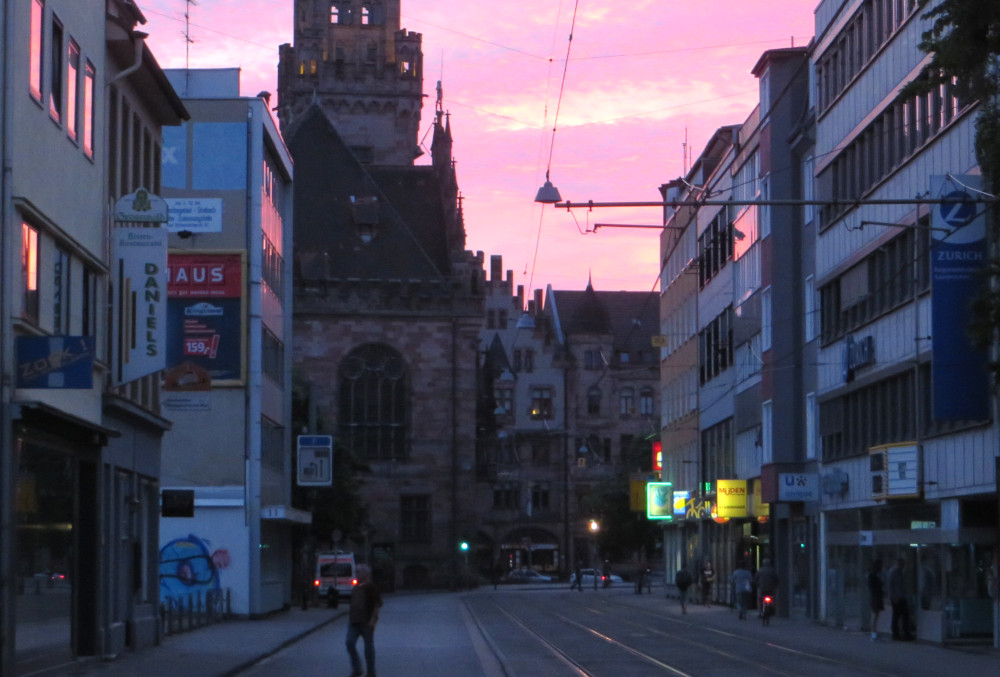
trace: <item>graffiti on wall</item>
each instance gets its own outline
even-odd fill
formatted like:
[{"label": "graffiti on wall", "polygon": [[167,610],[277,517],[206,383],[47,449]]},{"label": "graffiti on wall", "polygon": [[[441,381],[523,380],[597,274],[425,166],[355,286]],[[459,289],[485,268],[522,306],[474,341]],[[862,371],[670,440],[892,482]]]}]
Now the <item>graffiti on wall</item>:
[{"label": "graffiti on wall", "polygon": [[159,575],[161,599],[180,597],[220,589],[220,571],[228,568],[230,561],[228,550],[220,549],[212,551],[210,542],[190,533],[188,536],[176,539],[163,546],[160,551]]}]

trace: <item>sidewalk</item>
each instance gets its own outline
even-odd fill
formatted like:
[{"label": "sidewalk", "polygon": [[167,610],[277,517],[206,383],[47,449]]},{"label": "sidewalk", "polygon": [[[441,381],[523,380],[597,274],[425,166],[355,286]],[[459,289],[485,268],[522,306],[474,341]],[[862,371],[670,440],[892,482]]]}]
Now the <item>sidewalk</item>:
[{"label": "sidewalk", "polygon": [[60,670],[46,671],[40,675],[92,675],[96,677],[177,677],[181,675],[204,677],[230,677],[284,648],[305,636],[331,623],[347,612],[346,605],[338,609],[314,607],[304,611],[297,607],[257,620],[231,620],[188,632],[165,637],[160,645],[134,653],[126,653],[111,661],[81,661]]}]

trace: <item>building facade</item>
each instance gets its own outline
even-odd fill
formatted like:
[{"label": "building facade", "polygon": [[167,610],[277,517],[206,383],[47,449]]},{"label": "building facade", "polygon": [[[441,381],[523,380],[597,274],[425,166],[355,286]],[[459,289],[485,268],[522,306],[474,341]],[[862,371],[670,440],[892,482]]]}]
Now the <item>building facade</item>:
[{"label": "building facade", "polygon": [[[253,98],[239,97],[239,70],[167,70],[167,74],[192,115],[189,123],[164,132],[163,194],[171,212],[167,326],[167,358],[162,403],[175,425],[164,443],[162,469],[164,511],[160,523],[159,583],[162,600],[179,607],[228,594],[233,613],[257,618],[291,604],[293,539],[297,525],[308,525],[311,516],[292,507],[291,354],[292,269],[284,264],[292,247],[292,162],[268,107],[267,93]],[[188,503],[188,509],[168,510],[168,499]]]},{"label": "building facade", "polygon": [[301,178],[295,188],[295,366],[312,385],[318,432],[335,435],[336,454],[349,454],[362,469],[360,495],[369,512],[368,523],[345,525],[340,534],[320,535],[317,546],[356,550],[386,588],[456,585],[462,564],[457,544],[475,533],[476,516],[469,511],[475,488],[475,411],[477,337],[483,314],[482,257],[465,250],[465,233],[448,120],[439,87],[429,165],[415,165],[422,94],[421,37],[400,28],[399,0],[379,3],[296,3],[295,44],[282,46],[279,76],[280,121]]},{"label": "building facade", "polygon": [[[114,368],[126,353],[120,339],[137,331],[134,322],[108,310],[123,281],[114,270],[135,264],[139,258],[117,247],[120,240],[148,241],[143,258],[152,265],[165,264],[164,235],[157,218],[143,218],[159,191],[160,127],[179,124],[187,114],[137,29],[146,19],[133,3],[110,1],[98,7],[76,2],[25,0],[4,3],[2,151],[5,163],[2,191],[0,338],[3,377],[0,470],[0,567],[4,584],[0,592],[0,674],[21,674],[85,656],[113,657],[125,649],[146,647],[158,639],[156,551],[161,438],[170,426],[159,407],[159,361],[154,349],[125,373]],[[117,207],[126,196],[142,196],[142,208],[122,215]],[[145,306],[154,313],[160,301],[152,297]]]},{"label": "building facade", "polygon": [[900,88],[916,75],[925,56],[916,46],[931,21],[922,17],[936,3],[826,0],[818,5],[812,58],[815,66],[816,141],[815,186],[817,199],[839,201],[820,208],[817,218],[815,286],[820,300],[820,328],[816,392],[823,487],[821,523],[823,579],[820,616],[833,623],[866,625],[866,593],[863,574],[877,558],[888,567],[903,558],[918,637],[933,641],[993,636],[996,581],[996,461],[1000,440],[984,369],[963,357],[971,354],[961,310],[976,291],[952,283],[969,272],[941,267],[954,259],[981,261],[984,255],[964,251],[986,237],[975,218],[982,205],[957,220],[940,200],[949,196],[976,196],[978,170],[973,149],[975,103],[958,100],[949,86],[920,96],[899,98]]},{"label": "building facade", "polygon": [[[626,491],[633,476],[650,477],[652,442],[659,430],[657,355],[651,339],[658,330],[656,295],[639,292],[597,292],[590,283],[584,291],[539,290],[525,303],[523,287],[514,288],[512,271],[502,275],[502,258],[493,255],[486,287],[486,317],[480,336],[482,368],[477,480],[483,485],[475,510],[481,517],[475,544],[478,573],[505,573],[524,566],[562,577],[575,567],[599,566],[603,557],[589,525],[597,517],[592,499],[600,488],[612,487],[620,493]],[[637,556],[652,558],[655,553],[647,552]]]}]

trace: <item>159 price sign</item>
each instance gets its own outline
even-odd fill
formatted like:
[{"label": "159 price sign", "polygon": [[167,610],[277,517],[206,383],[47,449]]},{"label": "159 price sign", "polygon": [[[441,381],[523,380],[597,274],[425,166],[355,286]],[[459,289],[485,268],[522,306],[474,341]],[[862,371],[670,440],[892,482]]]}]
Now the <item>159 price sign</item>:
[{"label": "159 price sign", "polygon": [[219,343],[220,336],[217,334],[210,337],[186,337],[184,340],[184,355],[189,356],[197,356],[213,358],[216,356]]}]

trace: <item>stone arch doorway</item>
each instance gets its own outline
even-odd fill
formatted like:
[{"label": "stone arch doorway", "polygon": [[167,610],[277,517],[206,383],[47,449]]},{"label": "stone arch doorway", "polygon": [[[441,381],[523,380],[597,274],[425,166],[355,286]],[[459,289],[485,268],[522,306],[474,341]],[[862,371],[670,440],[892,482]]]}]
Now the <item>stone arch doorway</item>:
[{"label": "stone arch doorway", "polygon": [[559,575],[560,545],[558,537],[550,531],[540,527],[526,526],[516,528],[507,532],[500,542],[500,560],[506,572],[520,568],[532,568],[546,574]]}]

